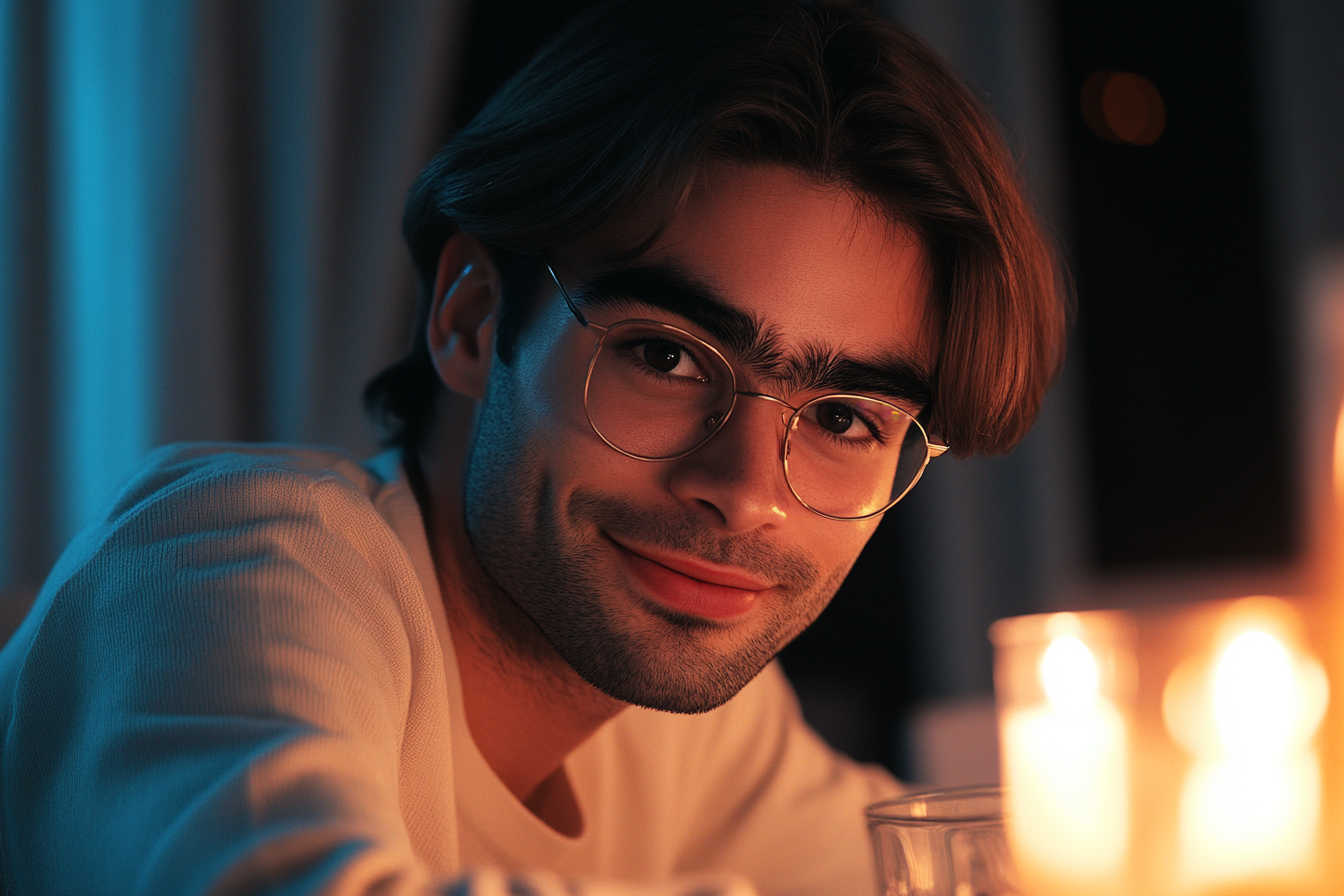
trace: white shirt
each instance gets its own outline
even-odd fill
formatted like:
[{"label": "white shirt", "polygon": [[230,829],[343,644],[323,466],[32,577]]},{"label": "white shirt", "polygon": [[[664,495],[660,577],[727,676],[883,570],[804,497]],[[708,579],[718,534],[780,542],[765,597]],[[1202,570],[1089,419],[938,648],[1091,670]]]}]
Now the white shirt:
[{"label": "white shirt", "polygon": [[1,867],[14,894],[258,892],[313,893],[417,892],[472,868],[547,869],[566,877],[662,882],[693,872],[734,872],[750,878],[764,896],[839,896],[872,892],[874,875],[861,808],[896,791],[892,778],[833,753],[805,726],[784,676],[774,663],[723,708],[692,717],[633,708],[618,715],[565,760],[584,820],[583,835],[571,839],[546,826],[517,801],[481,758],[466,726],[453,650],[418,507],[392,453],[363,466],[337,453],[289,447],[196,445],[163,448],[118,497],[105,520],[82,533],[59,560],[28,619],[0,655],[0,710],[7,722],[0,791],[4,811]]}]

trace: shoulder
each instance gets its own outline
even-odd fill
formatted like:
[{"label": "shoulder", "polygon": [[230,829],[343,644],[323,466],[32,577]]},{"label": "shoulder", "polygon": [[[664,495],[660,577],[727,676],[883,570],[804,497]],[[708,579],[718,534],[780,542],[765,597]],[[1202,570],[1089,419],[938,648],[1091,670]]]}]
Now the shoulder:
[{"label": "shoulder", "polygon": [[120,492],[101,519],[78,536],[55,566],[26,625],[68,630],[66,636],[93,637],[97,620],[118,630],[134,623],[137,638],[182,636],[185,628],[210,640],[245,629],[257,634],[300,626],[322,608],[327,619],[401,620],[407,604],[421,603],[419,581],[403,544],[371,502],[382,481],[340,452],[274,445],[190,444],[160,448]]},{"label": "shoulder", "polygon": [[385,483],[368,469],[338,451],[282,445],[220,444],[177,444],[158,449],[113,500],[104,516],[78,537],[51,576],[58,580],[96,552],[123,554],[168,545],[177,564],[278,541],[316,546],[337,539],[365,554],[397,553],[398,541],[374,508],[373,499]]},{"label": "shoulder", "polygon": [[196,497],[208,492],[227,504],[232,492],[279,497],[325,485],[330,493],[369,496],[378,484],[371,473],[352,459],[337,450],[284,445],[212,443],[184,443],[165,446],[152,453],[144,467],[122,488],[106,515],[106,522],[115,522],[155,502],[170,501],[180,492],[189,491]]},{"label": "shoulder", "polygon": [[[274,446],[188,446],[162,448],[60,560],[23,627],[0,654],[0,709],[7,731],[0,780],[6,811],[28,820],[8,855],[64,854],[65,866],[17,865],[26,879],[113,880],[105,889],[177,892],[197,889],[143,884],[151,875],[216,874],[210,858],[248,868],[310,851],[315,831],[330,831],[333,844],[357,831],[361,849],[383,841],[406,855],[398,776],[436,783],[436,772],[402,746],[442,741],[447,726],[441,654],[422,589],[406,550],[374,506],[384,481],[339,453]],[[108,851],[109,836],[133,848]],[[298,831],[307,845],[284,845]],[[105,819],[121,819],[112,835]]]},{"label": "shoulder", "polygon": [[308,705],[319,680],[334,688],[350,676],[365,678],[383,693],[382,704],[405,709],[413,660],[432,646],[432,627],[420,582],[403,543],[375,509],[370,497],[380,480],[349,458],[334,452],[276,446],[188,445],[161,448],[115,499],[102,520],[83,532],[61,557],[24,623],[0,657],[0,684],[74,698],[92,685],[121,690],[129,703],[148,699],[147,681],[185,706],[200,707],[211,694],[221,712],[273,713],[276,705]]}]

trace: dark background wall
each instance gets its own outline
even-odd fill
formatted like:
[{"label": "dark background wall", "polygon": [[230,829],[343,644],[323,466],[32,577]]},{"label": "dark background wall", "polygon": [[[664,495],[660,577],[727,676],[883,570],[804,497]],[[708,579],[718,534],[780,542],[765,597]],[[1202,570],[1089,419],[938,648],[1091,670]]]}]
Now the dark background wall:
[{"label": "dark background wall", "polygon": [[[1276,266],[1269,214],[1266,121],[1257,90],[1264,66],[1254,41],[1254,8],[1248,3],[1057,3],[1061,102],[1064,106],[1071,249],[1080,303],[1078,336],[1083,365],[1092,535],[1088,552],[1098,568],[1106,571],[1170,564],[1290,561],[1300,547],[1291,432],[1294,417],[1287,354],[1286,286]],[[1166,124],[1152,145],[1135,145],[1087,124],[1081,88],[1089,76],[1109,69],[1140,73],[1159,87]]]}]

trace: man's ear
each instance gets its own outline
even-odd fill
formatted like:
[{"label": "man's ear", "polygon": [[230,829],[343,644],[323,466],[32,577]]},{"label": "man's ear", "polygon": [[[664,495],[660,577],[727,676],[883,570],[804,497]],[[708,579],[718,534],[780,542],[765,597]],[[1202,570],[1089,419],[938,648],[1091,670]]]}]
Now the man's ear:
[{"label": "man's ear", "polygon": [[450,390],[478,400],[484,396],[494,353],[494,335],[501,302],[501,285],[498,271],[484,244],[468,235],[456,231],[446,242],[440,257],[426,331],[426,336],[432,361],[440,379]]}]

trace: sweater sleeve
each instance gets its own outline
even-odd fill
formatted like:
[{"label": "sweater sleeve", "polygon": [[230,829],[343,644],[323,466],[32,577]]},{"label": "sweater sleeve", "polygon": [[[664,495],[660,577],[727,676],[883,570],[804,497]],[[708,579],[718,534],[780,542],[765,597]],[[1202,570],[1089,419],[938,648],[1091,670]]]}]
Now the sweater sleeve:
[{"label": "sweater sleeve", "polygon": [[406,617],[412,578],[397,568],[398,544],[360,491],[342,477],[274,467],[254,458],[240,466],[205,465],[123,496],[109,522],[74,546],[58,566],[28,621],[0,658],[0,674],[10,696],[3,757],[4,874],[13,893],[398,893],[423,891],[430,873],[411,847],[399,787],[407,713],[443,680],[418,681],[411,670],[440,664],[416,664],[409,629],[431,623]]}]

